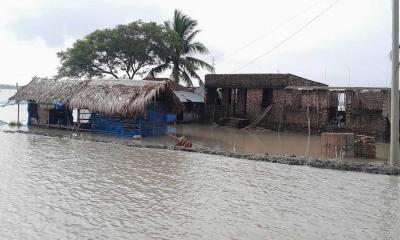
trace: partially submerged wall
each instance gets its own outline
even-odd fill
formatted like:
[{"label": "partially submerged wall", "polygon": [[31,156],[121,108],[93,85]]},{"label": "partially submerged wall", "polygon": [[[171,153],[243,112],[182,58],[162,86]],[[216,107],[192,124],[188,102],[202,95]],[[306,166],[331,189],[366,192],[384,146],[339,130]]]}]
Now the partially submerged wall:
[{"label": "partially submerged wall", "polygon": [[346,126],[354,132],[358,134],[362,134],[379,137],[379,138],[383,139],[387,137],[389,125],[388,118],[389,116],[388,109],[390,109],[390,92],[386,90],[372,91],[350,91],[346,91]]},{"label": "partially submerged wall", "polygon": [[[247,91],[245,105],[245,117],[251,122],[261,116],[267,107],[263,102],[263,91],[272,89],[272,107],[263,120],[259,122],[258,126],[274,130],[281,130],[285,129],[297,131],[307,131],[310,124],[311,132],[336,131],[347,131],[377,137],[381,140],[387,139],[390,128],[390,93],[388,89],[382,88],[330,88],[325,85],[311,81],[292,75],[249,75],[243,74],[235,75],[216,75],[206,76],[206,90],[205,121],[213,121],[218,122],[220,118],[235,117],[233,90]],[[339,101],[339,96],[345,98],[343,103]],[[218,97],[217,90],[221,91]]]},{"label": "partially submerged wall", "polygon": [[[325,90],[307,91],[297,90],[293,89],[289,90],[285,89],[273,89],[273,95],[272,108],[265,118],[258,124],[261,126],[266,128],[275,130],[282,129],[297,130],[299,131],[308,130],[309,119],[310,121],[310,126],[312,131],[315,132],[325,128],[328,124],[328,119],[331,95],[335,95],[336,94]],[[262,89],[248,89],[247,108],[247,118],[253,120],[259,116],[266,109],[261,107]]]},{"label": "partially submerged wall", "polygon": [[[218,122],[220,118],[233,117],[244,117],[250,120],[253,120],[263,113],[267,106],[262,107],[262,99],[263,89],[269,88],[274,90],[273,97],[277,102],[280,97],[280,92],[274,91],[283,91],[286,86],[318,86],[322,87],[327,85],[309,80],[292,74],[207,74],[205,77],[206,99],[205,104],[205,113],[204,120]],[[281,109],[274,106],[271,110],[267,117],[269,119],[265,122],[275,125],[268,128],[278,128],[279,122],[281,118]],[[236,107],[234,104],[235,99],[232,92],[238,89]],[[221,96],[218,96],[217,91],[220,91]],[[243,96],[247,96],[243,102]],[[242,94],[244,90],[247,94]]]}]

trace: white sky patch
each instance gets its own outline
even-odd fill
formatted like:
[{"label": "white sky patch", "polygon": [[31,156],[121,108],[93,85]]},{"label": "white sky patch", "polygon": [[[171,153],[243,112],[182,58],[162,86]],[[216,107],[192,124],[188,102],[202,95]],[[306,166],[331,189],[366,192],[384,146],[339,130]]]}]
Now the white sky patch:
[{"label": "white sky patch", "polygon": [[[137,20],[137,16],[160,22],[171,18],[175,9],[179,9],[199,21],[199,27],[202,31],[198,38],[212,51],[210,55],[201,58],[210,62],[215,59],[217,73],[233,73],[259,55],[268,51],[334,2],[333,0],[312,0],[250,0],[246,1],[212,0],[195,1],[191,0],[118,0],[105,0],[101,1],[87,0],[61,0],[57,1],[45,0],[22,0],[18,1],[4,1],[0,10],[0,64],[5,70],[0,78],[0,83],[28,83],[33,76],[53,76],[60,61],[55,57],[57,52],[71,45],[76,39],[84,36],[83,32],[89,33],[97,28],[106,27],[115,23],[111,20],[117,17],[124,23]],[[301,32],[286,43],[247,67],[242,69],[242,73],[251,73],[288,72],[333,85],[350,86],[387,86],[390,81],[388,52],[390,51],[391,17],[391,1],[373,0],[341,0],[338,4]],[[34,35],[29,39],[21,39],[16,33],[23,33],[25,29],[12,29],[12,24],[25,18],[31,20],[40,19],[37,33],[34,28],[28,31]],[[283,27],[234,55],[231,54],[251,41],[258,38],[270,30],[315,4],[313,8]],[[47,30],[46,26],[56,19],[50,14],[47,20],[44,14],[61,9],[67,11],[62,21],[61,31],[53,32],[51,28]],[[56,46],[48,44],[50,34],[61,34],[64,42]],[[83,19],[79,27],[80,31],[74,33],[76,19]],[[99,12],[108,16],[91,16]],[[110,8],[110,12],[104,13],[103,7]],[[75,14],[89,14],[90,24],[87,17]],[[101,10],[95,11],[95,6],[102,6]],[[82,31],[82,27],[91,26]],[[19,26],[24,28],[24,21]],[[85,11],[75,11],[81,8]],[[110,22],[103,21],[110,18]]]},{"label": "white sky patch", "polygon": [[1,54],[0,61],[0,66],[5,69],[2,74],[0,83],[7,83],[14,84],[18,82],[21,84],[25,84],[30,81],[33,76],[51,76],[56,74],[56,69],[58,65],[58,61],[55,53],[60,49],[51,49],[46,46],[43,39],[37,38],[30,41],[18,41],[10,35],[5,35],[0,32],[0,36],[8,36],[0,38],[0,50]]}]

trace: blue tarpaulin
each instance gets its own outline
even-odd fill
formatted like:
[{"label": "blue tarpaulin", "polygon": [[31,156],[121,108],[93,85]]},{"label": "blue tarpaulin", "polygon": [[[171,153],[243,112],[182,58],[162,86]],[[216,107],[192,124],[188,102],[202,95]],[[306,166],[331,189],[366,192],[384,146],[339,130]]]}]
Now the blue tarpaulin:
[{"label": "blue tarpaulin", "polygon": [[54,104],[54,109],[59,110],[63,110],[65,108],[65,104],[62,102],[58,102]]},{"label": "blue tarpaulin", "polygon": [[167,131],[167,120],[166,107],[164,103],[156,102],[150,104],[146,110],[146,112],[134,119],[129,118],[117,117],[113,117],[105,116],[100,114],[92,113],[91,118],[91,129],[92,131],[108,133],[116,135],[125,136],[130,137],[136,135],[140,135],[144,137],[149,136],[160,136],[164,135]]},{"label": "blue tarpaulin", "polygon": [[177,116],[174,114],[167,114],[167,121],[168,123],[172,123],[177,121]]}]

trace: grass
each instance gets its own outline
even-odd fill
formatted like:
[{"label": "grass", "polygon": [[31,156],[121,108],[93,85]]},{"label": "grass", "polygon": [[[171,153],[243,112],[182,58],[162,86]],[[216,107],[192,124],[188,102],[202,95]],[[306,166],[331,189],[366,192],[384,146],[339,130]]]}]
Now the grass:
[{"label": "grass", "polygon": [[23,126],[23,124],[19,122],[13,121],[11,121],[11,123],[10,121],[8,125],[11,127],[19,127]]}]

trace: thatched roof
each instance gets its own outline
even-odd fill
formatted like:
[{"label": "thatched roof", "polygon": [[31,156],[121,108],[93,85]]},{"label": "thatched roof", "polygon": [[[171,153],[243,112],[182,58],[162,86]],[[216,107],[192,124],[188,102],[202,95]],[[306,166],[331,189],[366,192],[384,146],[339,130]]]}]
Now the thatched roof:
[{"label": "thatched roof", "polygon": [[182,107],[179,101],[170,88],[168,82],[164,81],[123,80],[63,80],[41,79],[33,79],[30,83],[19,90],[15,95],[10,98],[11,101],[34,101],[40,103],[50,103],[63,102],[71,109],[75,108],[80,109],[87,109],[91,111],[111,115],[133,116],[141,113],[145,111],[148,105],[162,95],[167,102],[170,112],[178,112]]},{"label": "thatched roof", "polygon": [[43,78],[34,78],[31,82],[25,86],[21,87],[16,94],[9,98],[10,101],[20,102],[23,101],[34,101],[44,103],[69,102],[74,95],[82,89],[87,84],[89,80],[58,80]]},{"label": "thatched roof", "polygon": [[189,89],[191,89],[190,88],[180,85],[178,82],[171,80],[167,78],[161,78],[151,77],[147,77],[142,80],[151,81],[167,81],[169,84],[170,88],[174,91],[185,91]]}]

